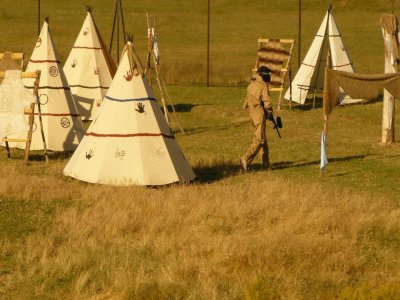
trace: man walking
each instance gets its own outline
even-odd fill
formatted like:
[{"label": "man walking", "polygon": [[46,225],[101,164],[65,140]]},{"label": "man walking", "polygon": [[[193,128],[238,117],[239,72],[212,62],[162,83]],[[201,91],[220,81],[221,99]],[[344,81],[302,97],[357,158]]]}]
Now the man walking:
[{"label": "man walking", "polygon": [[254,128],[254,137],[252,142],[245,154],[245,155],[240,158],[240,163],[243,170],[247,172],[247,167],[254,159],[258,152],[260,152],[262,159],[262,164],[264,168],[271,170],[269,159],[269,150],[265,132],[266,126],[266,119],[270,119],[273,118],[273,110],[271,105],[268,84],[271,79],[270,75],[271,71],[267,66],[260,66],[247,88],[247,93],[244,104],[244,107],[249,109],[251,121]]}]

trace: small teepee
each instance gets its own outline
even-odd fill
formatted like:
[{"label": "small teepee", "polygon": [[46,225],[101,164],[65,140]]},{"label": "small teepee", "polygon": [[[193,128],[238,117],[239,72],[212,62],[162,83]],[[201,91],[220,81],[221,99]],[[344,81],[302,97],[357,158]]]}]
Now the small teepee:
[{"label": "small teepee", "polygon": [[[327,63],[328,52],[330,52],[330,60],[328,63],[333,70],[337,70],[349,72],[354,72],[353,64],[350,59],[341,37],[340,33],[332,13],[331,8],[329,8],[312,43],[310,48],[305,56],[304,60],[284,97],[285,99],[304,104],[308,92],[314,92],[323,90],[324,86],[324,74]],[[350,99],[348,96],[342,95],[341,100],[342,104],[361,101],[360,99]]]},{"label": "small teepee", "polygon": [[[47,19],[43,26],[40,34],[27,67],[26,72],[34,72],[37,70],[41,70],[40,84],[38,93],[41,106],[41,111],[44,133],[47,145],[47,149],[54,151],[68,151],[75,150],[83,136],[84,131],[80,116],[75,106],[71,92],[60,64],[60,59],[55,49]],[[35,112],[31,150],[43,150],[43,142],[39,126],[38,113]],[[26,78],[23,81],[25,86],[30,89],[34,89],[34,79]],[[25,144],[18,143],[10,146],[25,149]]]},{"label": "small teepee", "polygon": [[86,182],[115,185],[163,185],[175,182],[189,181],[195,178],[195,174],[184,156],[167,123],[155,98],[151,87],[145,75],[141,64],[134,50],[132,43],[128,42],[123,52],[117,72],[105,97],[100,110],[98,114],[92,123],[79,146],[64,169],[64,174]]},{"label": "small teepee", "polygon": [[102,101],[111,83],[113,77],[116,71],[116,66],[108,52],[99,32],[90,9],[88,7],[87,15],[80,32],[71,51],[64,67],[64,71],[73,95],[78,110],[83,120],[92,120],[99,110]]}]

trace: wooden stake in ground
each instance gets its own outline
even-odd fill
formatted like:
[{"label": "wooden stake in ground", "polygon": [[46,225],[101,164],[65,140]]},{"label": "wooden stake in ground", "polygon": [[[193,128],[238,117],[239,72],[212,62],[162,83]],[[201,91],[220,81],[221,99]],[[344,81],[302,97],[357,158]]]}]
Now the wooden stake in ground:
[{"label": "wooden stake in ground", "polygon": [[[398,33],[398,22],[396,16],[392,14],[384,14],[381,18],[381,24],[384,41],[385,59],[385,73],[394,73],[398,71],[399,60],[398,51],[399,44]],[[386,144],[390,144],[394,142],[395,138],[395,98],[386,90],[384,90],[383,108],[382,129],[382,143]]]}]

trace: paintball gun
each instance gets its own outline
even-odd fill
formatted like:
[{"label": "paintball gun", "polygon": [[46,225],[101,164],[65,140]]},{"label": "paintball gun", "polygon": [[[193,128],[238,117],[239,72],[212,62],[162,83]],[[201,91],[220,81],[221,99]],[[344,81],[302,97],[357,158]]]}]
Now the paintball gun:
[{"label": "paintball gun", "polygon": [[272,112],[268,112],[263,105],[263,103],[262,102],[262,106],[266,115],[268,120],[269,120],[273,123],[274,127],[272,128],[276,130],[279,137],[280,139],[281,137],[280,133],[279,128],[282,128],[282,122],[281,117],[278,116],[276,119],[275,121],[275,119]]},{"label": "paintball gun", "polygon": [[268,119],[272,122],[274,126],[274,127],[272,128],[276,130],[279,137],[280,139],[281,137],[280,133],[279,128],[282,128],[282,124],[281,117],[278,116],[276,119],[275,121],[275,119],[272,113],[268,115]]}]

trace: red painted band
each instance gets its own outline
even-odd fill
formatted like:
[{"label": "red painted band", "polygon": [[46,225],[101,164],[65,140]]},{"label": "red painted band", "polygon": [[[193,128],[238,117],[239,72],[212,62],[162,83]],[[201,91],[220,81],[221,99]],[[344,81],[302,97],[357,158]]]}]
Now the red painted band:
[{"label": "red painted band", "polygon": [[103,137],[124,137],[122,138],[129,137],[155,137],[162,136],[166,138],[170,138],[174,139],[174,136],[172,135],[168,135],[160,133],[141,133],[123,134],[102,134],[91,132],[85,133],[86,136]]},{"label": "red painted band", "polygon": [[[59,117],[64,116],[79,117],[82,115],[78,114],[56,114],[46,113],[42,113],[39,115],[44,116],[52,116]],[[31,113],[25,113],[25,115],[31,115]],[[38,115],[40,114],[38,113],[34,113],[34,115]]]},{"label": "red painted band", "polygon": [[32,60],[31,58],[30,62],[35,63],[47,63],[45,62],[50,63],[55,63],[59,64],[61,62],[57,60]]},{"label": "red painted band", "polygon": [[89,49],[100,50],[103,48],[95,47],[89,47],[79,46],[75,46],[72,48],[81,49]]}]

